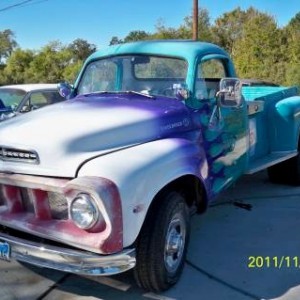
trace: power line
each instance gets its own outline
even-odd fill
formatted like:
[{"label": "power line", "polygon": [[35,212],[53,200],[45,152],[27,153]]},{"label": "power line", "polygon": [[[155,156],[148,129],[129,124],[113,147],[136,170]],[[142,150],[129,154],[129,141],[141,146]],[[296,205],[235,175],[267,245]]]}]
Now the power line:
[{"label": "power line", "polygon": [[[0,12],[6,11],[13,8],[21,6],[24,6],[30,2],[31,2],[35,0],[25,0],[23,1],[22,1],[18,3],[11,5],[8,6],[1,9],[0,8]],[[42,0],[36,3],[30,3],[32,4],[36,4],[38,3],[48,1],[46,0]]]}]

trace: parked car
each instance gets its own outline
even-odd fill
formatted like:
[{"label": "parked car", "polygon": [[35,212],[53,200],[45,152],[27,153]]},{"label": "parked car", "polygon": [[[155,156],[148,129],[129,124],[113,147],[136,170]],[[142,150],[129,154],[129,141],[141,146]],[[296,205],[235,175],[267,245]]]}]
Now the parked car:
[{"label": "parked car", "polygon": [[22,84],[18,85],[8,85],[0,87],[0,121],[16,116],[16,115],[28,112],[32,110],[40,108],[50,104],[56,103],[64,100],[65,99],[59,95],[57,88],[57,84]]}]

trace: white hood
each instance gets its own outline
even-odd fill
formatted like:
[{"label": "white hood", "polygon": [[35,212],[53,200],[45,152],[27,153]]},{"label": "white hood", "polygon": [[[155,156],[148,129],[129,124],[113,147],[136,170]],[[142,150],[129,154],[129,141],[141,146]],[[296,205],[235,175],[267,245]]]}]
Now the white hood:
[{"label": "white hood", "polygon": [[119,149],[159,138],[161,134],[160,128],[166,118],[174,120],[178,112],[178,106],[174,117],[172,109],[166,110],[164,105],[159,105],[158,101],[152,100],[130,100],[116,97],[112,99],[75,99],[47,107],[4,122],[0,126],[0,146],[8,149],[28,150],[36,152],[39,158],[39,163],[35,164],[22,161],[0,161],[0,171],[7,171],[11,172],[46,176],[69,177],[74,177],[79,166],[91,158]]}]

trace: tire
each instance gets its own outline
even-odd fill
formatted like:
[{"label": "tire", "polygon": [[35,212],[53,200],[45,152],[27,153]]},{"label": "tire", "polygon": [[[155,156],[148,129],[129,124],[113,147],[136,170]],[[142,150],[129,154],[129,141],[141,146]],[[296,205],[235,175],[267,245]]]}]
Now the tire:
[{"label": "tire", "polygon": [[299,153],[298,155],[294,157],[275,165],[268,168],[268,172],[269,180],[273,183],[279,184],[300,185],[300,160]]},{"label": "tire", "polygon": [[175,192],[171,192],[158,200],[156,207],[151,208],[144,224],[137,242],[136,253],[137,264],[134,270],[134,275],[138,285],[147,291],[158,292],[168,289],[178,281],[184,265],[189,239],[189,211],[184,198],[179,194]]}]

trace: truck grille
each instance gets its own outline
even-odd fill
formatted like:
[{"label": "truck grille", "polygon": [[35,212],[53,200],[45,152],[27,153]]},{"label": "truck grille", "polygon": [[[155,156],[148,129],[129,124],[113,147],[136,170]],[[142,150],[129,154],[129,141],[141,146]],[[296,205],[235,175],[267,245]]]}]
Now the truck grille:
[{"label": "truck grille", "polygon": [[68,204],[66,199],[64,196],[64,195],[58,193],[48,192],[48,196],[49,202],[50,207],[53,220],[54,219],[63,220],[67,220],[68,218]]},{"label": "truck grille", "polygon": [[57,220],[68,220],[68,203],[66,199],[63,194],[53,192],[49,192],[38,190],[34,190],[26,188],[17,187],[2,185],[0,185],[0,206],[12,207],[11,206],[15,207],[16,211],[21,212],[31,213],[37,215],[37,216],[41,214],[41,210],[43,210],[42,214],[45,216],[45,210],[47,211],[46,214],[50,216],[50,218]]},{"label": "truck grille", "polygon": [[0,159],[4,161],[8,161],[23,162],[38,164],[39,163],[39,159],[38,155],[35,151],[23,150],[11,148],[0,146]]}]

